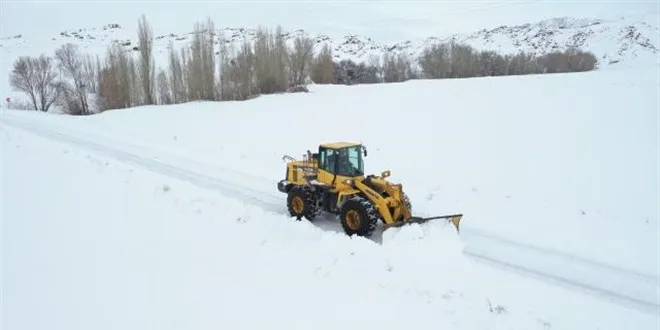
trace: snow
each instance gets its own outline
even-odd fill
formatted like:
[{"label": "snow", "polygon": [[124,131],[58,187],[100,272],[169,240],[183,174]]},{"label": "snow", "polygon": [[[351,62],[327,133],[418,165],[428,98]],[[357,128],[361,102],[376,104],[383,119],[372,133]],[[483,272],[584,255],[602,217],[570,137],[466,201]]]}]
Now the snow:
[{"label": "snow", "polygon": [[[16,113],[64,132],[74,132],[122,143],[122,150],[129,150],[207,173],[216,173],[225,181],[267,192],[274,190],[283,173],[282,155],[300,156],[320,143],[337,140],[362,141],[370,151],[366,166],[368,172],[379,173],[385,169],[392,169],[393,180],[403,182],[418,211],[430,213],[466,213],[466,225],[533,244],[555,247],[560,236],[562,250],[596,258],[605,263],[624,264],[639,271],[657,274],[658,176],[657,79],[653,72],[640,70],[581,74],[430,81],[422,80],[405,83],[345,88],[341,86],[314,86],[313,92],[283,96],[263,96],[249,102],[194,102],[187,105],[157,106],[107,112],[99,116],[77,118]],[[358,130],[320,125],[330,111],[336,117],[371,123]],[[395,123],[404,129],[404,135],[386,133],[383,129]],[[601,237],[601,245],[583,238],[591,236]],[[629,237],[636,237],[635,245],[627,246]],[[302,118],[288,125],[286,118]],[[648,258],[636,257],[643,252]],[[516,95],[515,102],[508,95]]]},{"label": "snow", "polygon": [[[180,105],[140,107],[83,117],[5,110],[1,113],[2,161],[2,326],[8,328],[264,328],[335,329],[348,324],[384,329],[410,327],[425,329],[657,329],[659,302],[658,126],[657,67],[569,74],[427,81],[361,86],[312,86],[309,93],[264,96],[245,102],[194,102]],[[413,203],[414,213],[424,215],[464,213],[460,234],[440,222],[379,232],[371,239],[346,237],[332,215],[308,224],[286,216],[285,196],[275,189],[284,172],[283,154],[299,157],[324,141],[361,141],[369,148],[365,169],[370,173],[392,170],[391,181],[402,182]]]},{"label": "snow", "polygon": [[304,29],[312,33],[325,33],[336,39],[353,32],[387,42],[397,42],[402,40],[428,37],[429,31],[434,35],[448,35],[454,33],[468,33],[505,24],[517,25],[557,17],[570,16],[585,18],[617,19],[621,17],[648,18],[650,22],[657,20],[658,8],[656,3],[648,1],[624,2],[604,2],[584,1],[580,2],[498,1],[463,2],[459,1],[416,1],[413,7],[403,2],[383,1],[280,1],[262,0],[256,5],[237,2],[200,2],[193,6],[189,6],[174,2],[164,2],[144,1],[139,3],[96,1],[81,2],[42,1],[38,2],[5,1],[1,4],[0,19],[2,23],[1,36],[21,34],[28,35],[41,35],[67,30],[115,22],[135,32],[137,28],[137,20],[143,12],[152,23],[157,34],[180,33],[190,30],[194,22],[211,16],[219,26],[236,27],[255,27],[260,24],[271,26],[282,24],[287,30]]},{"label": "snow", "polygon": [[[626,325],[641,329],[652,329],[658,320],[652,315],[640,313],[475,264],[460,256],[461,245],[454,231],[438,226],[421,231],[414,227],[388,232],[382,245],[321,230],[311,224],[290,220],[172,178],[120,163],[117,159],[81,149],[72,144],[52,142],[3,124],[2,134],[3,304],[3,328],[95,329],[116,328],[230,328],[239,329],[271,327],[333,329],[346,324],[392,329],[413,325],[417,328],[502,329],[542,329],[546,323],[556,329],[589,328],[616,329]],[[588,310],[566,315],[568,303],[590,306]],[[528,297],[526,290],[533,290],[540,294]]]}]

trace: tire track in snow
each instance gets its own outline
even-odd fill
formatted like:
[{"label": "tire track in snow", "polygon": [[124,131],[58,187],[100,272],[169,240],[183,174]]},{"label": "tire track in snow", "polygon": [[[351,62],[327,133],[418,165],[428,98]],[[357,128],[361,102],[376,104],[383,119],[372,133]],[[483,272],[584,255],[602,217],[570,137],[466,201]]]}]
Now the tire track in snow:
[{"label": "tire track in snow", "polygon": [[550,282],[566,288],[579,291],[597,298],[616,303],[625,307],[657,315],[660,308],[658,301],[660,290],[658,277],[627,270],[620,268],[577,257],[564,253],[504,239],[481,233],[461,230],[461,238],[469,244],[464,250],[464,254],[473,260],[503,269]]},{"label": "tire track in snow", "polygon": [[188,182],[203,188],[224,192],[230,197],[236,198],[237,197],[241,200],[252,204],[268,211],[285,214],[287,208],[281,204],[281,200],[274,199],[272,195],[224,180],[200,174],[156,160],[157,159],[140,156],[132,153],[95,142],[91,139],[85,140],[66,134],[42,127],[21,122],[13,119],[8,120],[4,115],[2,119],[5,124],[34,133],[41,136],[63,142],[89,150],[106,156],[110,156],[120,161],[146,168],[151,171]]},{"label": "tire track in snow", "polygon": [[[465,251],[464,254],[482,263],[490,264],[492,266],[531,277],[554,283],[560,286],[572,289],[576,289],[586,294],[596,297],[630,308],[642,311],[649,314],[658,315],[658,304],[643,298],[639,299],[628,295],[586,283],[539,270],[533,267],[528,267],[515,262],[509,262],[490,257],[469,251]],[[648,293],[658,292],[655,290]]]},{"label": "tire track in snow", "polygon": [[532,245],[524,243],[512,241],[474,228],[469,228],[468,231],[469,235],[479,236],[484,239],[496,240],[503,244],[513,245],[528,250],[533,250],[546,255],[553,255],[562,258],[569,262],[588,264],[592,267],[604,269],[610,272],[632,276],[641,281],[653,283],[660,285],[660,277],[649,274],[645,274],[613,265],[600,262],[584,258],[561,251]]},{"label": "tire track in snow", "polygon": [[[464,227],[461,231],[462,239],[468,243],[463,253],[473,260],[570,288],[576,288],[584,293],[631,308],[645,312],[657,314],[660,309],[659,296],[660,290],[658,276],[641,274],[624,269],[573,256],[568,254],[513,241]],[[108,139],[98,138],[86,133],[88,139],[84,139],[12,117],[5,114],[1,120],[6,124],[45,137],[87,149],[176,179],[187,181],[197,186],[216,191],[274,213],[288,215],[283,198],[267,192],[214,177],[197,173],[183,167],[159,161],[154,157],[150,158],[144,155],[159,155],[163,153],[116,141],[109,143],[101,143]],[[315,223],[325,230],[341,231],[340,227],[320,219],[327,224]],[[248,177],[246,174],[226,169],[219,169],[232,175]],[[126,150],[111,146],[111,144],[125,146]],[[161,157],[167,159],[171,157]]]}]

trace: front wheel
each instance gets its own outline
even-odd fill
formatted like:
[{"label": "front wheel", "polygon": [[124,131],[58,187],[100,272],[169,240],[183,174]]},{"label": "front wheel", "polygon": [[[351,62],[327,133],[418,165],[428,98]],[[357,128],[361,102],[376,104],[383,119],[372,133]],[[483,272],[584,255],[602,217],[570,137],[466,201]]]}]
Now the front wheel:
[{"label": "front wheel", "polygon": [[342,206],[340,212],[340,221],[345,232],[350,236],[355,235],[367,237],[371,235],[375,229],[379,218],[379,214],[376,208],[365,198],[358,196],[354,196],[345,202]]}]

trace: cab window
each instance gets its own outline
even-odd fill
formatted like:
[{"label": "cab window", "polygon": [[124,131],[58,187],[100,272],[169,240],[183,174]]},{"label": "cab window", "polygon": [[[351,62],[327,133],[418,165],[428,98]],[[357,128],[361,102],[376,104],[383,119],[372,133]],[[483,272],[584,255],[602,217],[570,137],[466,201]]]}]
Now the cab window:
[{"label": "cab window", "polygon": [[335,150],[331,149],[321,149],[319,153],[319,166],[321,169],[334,174],[335,172],[336,160],[337,154]]},{"label": "cab window", "polygon": [[340,149],[338,153],[337,164],[337,172],[336,174],[344,176],[356,176],[363,175],[363,163],[361,151],[360,147],[352,147],[348,148]]}]

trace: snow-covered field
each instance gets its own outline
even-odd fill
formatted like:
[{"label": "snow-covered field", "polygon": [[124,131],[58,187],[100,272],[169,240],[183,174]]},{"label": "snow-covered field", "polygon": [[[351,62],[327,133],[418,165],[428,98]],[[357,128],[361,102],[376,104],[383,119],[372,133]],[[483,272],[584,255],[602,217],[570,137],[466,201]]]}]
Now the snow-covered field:
[{"label": "snow-covered field", "polygon": [[[310,93],[266,96],[244,102],[201,102],[110,111],[95,116],[79,117],[2,110],[2,326],[7,329],[170,328],[259,328],[334,329],[351,323],[360,328],[489,329],[657,329],[659,300],[658,77],[656,69],[616,70],[578,74],[426,81],[364,86],[313,86]],[[370,149],[365,170],[373,174],[389,168],[411,197],[415,211],[423,215],[465,213],[459,234],[440,223],[389,230],[370,239],[345,237],[331,216],[312,224],[287,218],[284,198],[275,185],[284,172],[283,153],[299,157],[321,143],[335,140],[361,141]]]}]

